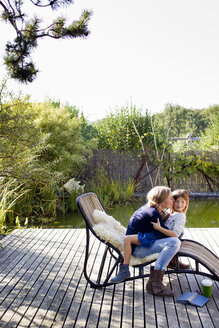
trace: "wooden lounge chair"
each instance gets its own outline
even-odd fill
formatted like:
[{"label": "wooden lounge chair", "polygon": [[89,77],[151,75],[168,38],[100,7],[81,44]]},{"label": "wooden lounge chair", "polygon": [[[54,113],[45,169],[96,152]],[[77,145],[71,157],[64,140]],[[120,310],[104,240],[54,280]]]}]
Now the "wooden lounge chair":
[{"label": "wooden lounge chair", "polygon": [[[92,193],[88,193],[82,195],[77,198],[77,205],[85,221],[86,229],[86,245],[84,265],[84,274],[86,279],[92,288],[99,288],[111,285],[110,280],[116,273],[119,264],[123,262],[123,240],[125,233],[125,228],[117,221],[108,215],[102,203],[96,194]],[[203,275],[215,280],[219,281],[219,264],[218,257],[207,248],[201,244],[195,241],[186,239],[182,239],[180,249],[176,256],[177,260],[177,264],[176,268],[167,270],[166,273],[189,273]],[[125,281],[148,277],[149,273],[148,265],[156,260],[158,253],[144,259],[132,258],[130,263],[133,267],[133,275]],[[194,260],[194,268],[183,270],[178,267],[178,257],[184,256]]]}]

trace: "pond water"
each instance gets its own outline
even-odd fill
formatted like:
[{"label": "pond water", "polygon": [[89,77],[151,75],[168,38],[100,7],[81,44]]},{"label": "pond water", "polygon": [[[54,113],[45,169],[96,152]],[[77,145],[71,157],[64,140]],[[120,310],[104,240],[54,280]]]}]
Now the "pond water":
[{"label": "pond water", "polygon": [[[187,218],[186,227],[219,227],[219,199],[208,200],[198,199],[193,199],[195,200],[190,200],[190,204],[187,213]],[[59,228],[84,228],[85,226],[82,216],[79,212],[74,213],[55,219],[51,222],[43,222],[41,226],[44,228],[50,227]],[[135,201],[137,202],[130,203],[123,205],[118,205],[113,208],[107,210],[108,214],[113,216],[116,219],[121,222],[122,225],[127,226],[130,218],[134,211],[145,203],[142,201]]]}]

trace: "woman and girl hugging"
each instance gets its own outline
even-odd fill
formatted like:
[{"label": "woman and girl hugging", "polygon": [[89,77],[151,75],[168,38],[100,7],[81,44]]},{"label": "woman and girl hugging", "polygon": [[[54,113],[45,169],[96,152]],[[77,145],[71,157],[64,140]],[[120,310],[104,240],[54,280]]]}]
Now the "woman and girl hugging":
[{"label": "woman and girl hugging", "polygon": [[[189,196],[188,191],[180,189],[172,192],[170,188],[161,186],[156,186],[147,195],[147,203],[138,209],[132,216],[129,222],[124,240],[124,262],[120,266],[118,274],[110,281],[113,283],[121,282],[130,277],[129,264],[131,255],[141,258],[156,253],[160,253],[154,265],[150,269],[150,275],[146,287],[147,292],[155,295],[166,296],[174,296],[173,291],[165,286],[162,282],[165,271],[167,267],[176,268],[176,258],[174,258],[180,247],[181,243],[180,238],[183,234],[186,218],[186,214],[189,203]],[[179,268],[184,269],[189,269],[190,265],[179,262]]]}]

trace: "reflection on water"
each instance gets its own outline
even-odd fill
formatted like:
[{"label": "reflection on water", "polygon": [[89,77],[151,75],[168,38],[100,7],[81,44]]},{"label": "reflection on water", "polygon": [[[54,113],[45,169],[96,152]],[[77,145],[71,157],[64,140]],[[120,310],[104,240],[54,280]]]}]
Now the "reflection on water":
[{"label": "reflection on water", "polygon": [[[190,200],[189,208],[187,214],[187,218],[186,227],[219,227],[219,199],[209,200],[196,199],[194,200]],[[118,205],[111,209],[107,209],[108,213],[118,220],[126,227],[129,221],[129,219],[135,210],[145,203],[143,201],[139,202],[130,203],[123,205]],[[85,227],[83,218],[79,212],[76,212],[60,218],[56,219],[52,222],[47,224],[43,224],[43,227],[68,228],[83,228]]]},{"label": "reflection on water", "polygon": [[219,227],[219,199],[214,199],[216,200],[191,200],[187,214],[187,221],[186,226],[189,227]]}]

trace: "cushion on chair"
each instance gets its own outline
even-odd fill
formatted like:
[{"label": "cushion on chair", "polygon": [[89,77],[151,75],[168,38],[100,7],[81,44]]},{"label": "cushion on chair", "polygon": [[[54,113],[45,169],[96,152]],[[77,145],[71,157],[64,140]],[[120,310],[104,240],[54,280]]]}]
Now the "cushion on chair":
[{"label": "cushion on chair", "polygon": [[[111,216],[109,216],[106,212],[95,209],[93,213],[93,217],[95,224],[93,225],[93,229],[100,238],[118,248],[120,252],[124,255],[124,237],[126,232],[126,228],[125,227],[121,225],[121,223]],[[130,264],[131,266],[136,265],[147,262],[152,261],[158,257],[159,253],[155,253],[157,254],[152,254],[144,258],[139,258],[132,256],[131,257]]]}]

